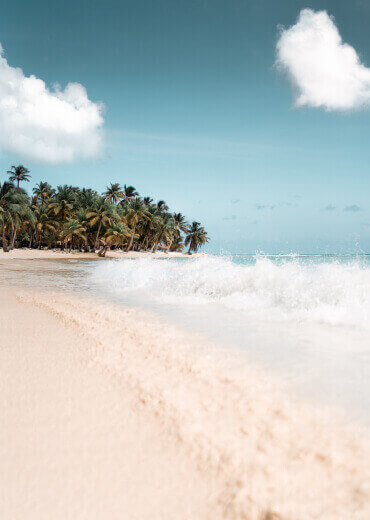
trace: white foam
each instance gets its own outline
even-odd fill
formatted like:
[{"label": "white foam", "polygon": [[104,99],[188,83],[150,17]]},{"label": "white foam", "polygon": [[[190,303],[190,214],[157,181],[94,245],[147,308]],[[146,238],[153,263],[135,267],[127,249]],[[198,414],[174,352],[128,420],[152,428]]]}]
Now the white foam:
[{"label": "white foam", "polygon": [[168,260],[155,260],[149,257],[136,260],[118,260],[100,263],[94,269],[93,278],[115,292],[143,290],[151,297],[164,302],[181,303],[188,302],[200,304],[215,302],[237,311],[246,313],[260,319],[313,321],[338,325],[347,325],[370,329],[370,266],[358,261],[342,263],[337,261],[327,262],[309,262],[296,258],[278,263],[266,257],[258,257],[253,265],[242,265],[234,263],[231,258],[210,256],[180,261]]}]

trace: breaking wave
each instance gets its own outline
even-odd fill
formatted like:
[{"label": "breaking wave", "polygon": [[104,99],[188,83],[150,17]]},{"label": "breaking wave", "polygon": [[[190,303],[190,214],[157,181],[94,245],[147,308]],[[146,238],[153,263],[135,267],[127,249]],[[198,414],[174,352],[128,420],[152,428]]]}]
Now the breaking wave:
[{"label": "breaking wave", "polygon": [[107,290],[117,292],[144,291],[147,297],[161,302],[202,304],[207,303],[217,303],[259,319],[278,320],[300,320],[352,326],[370,329],[370,267],[365,261],[353,260],[345,262],[338,260],[325,261],[309,260],[298,257],[280,261],[265,257],[258,257],[250,264],[238,264],[230,257],[205,256],[199,258],[180,260],[158,260],[148,257],[132,260],[113,260],[100,263],[94,267],[93,276],[95,281],[104,285]]}]

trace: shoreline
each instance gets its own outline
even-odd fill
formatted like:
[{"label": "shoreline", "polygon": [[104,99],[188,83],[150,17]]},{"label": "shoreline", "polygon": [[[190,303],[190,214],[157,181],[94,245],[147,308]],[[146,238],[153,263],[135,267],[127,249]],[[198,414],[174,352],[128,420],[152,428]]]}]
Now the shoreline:
[{"label": "shoreline", "polygon": [[205,253],[193,253],[190,255],[186,253],[170,252],[169,253],[161,252],[152,253],[148,252],[138,252],[134,251],[126,252],[118,250],[112,250],[107,252],[105,257],[99,257],[98,253],[88,253],[76,251],[66,251],[44,250],[22,248],[13,250],[5,253],[0,249],[0,260],[23,259],[27,260],[54,259],[97,259],[101,260],[114,258],[115,259],[134,259],[146,257],[157,258],[198,258],[207,254]]},{"label": "shoreline", "polygon": [[[246,366],[241,373],[227,368],[227,360],[202,344],[199,337],[192,336],[145,311],[108,303],[97,298],[72,296],[67,293],[46,293],[18,288],[1,290],[1,320],[9,347],[0,349],[8,369],[1,395],[3,418],[13,414],[13,420],[22,421],[33,411],[37,416],[32,425],[35,431],[46,430],[51,446],[70,428],[75,432],[74,442],[81,447],[74,452],[74,465],[96,462],[95,471],[102,465],[108,471],[105,475],[115,494],[108,493],[110,518],[122,518],[114,513],[122,506],[122,500],[136,504],[127,517],[144,519],[165,518],[183,518],[247,520],[275,519],[294,520],[311,518],[365,520],[370,516],[367,494],[370,487],[368,440],[358,428],[344,427],[327,416],[292,402],[276,386],[269,375]],[[114,466],[114,476],[109,474],[113,461],[109,443],[116,445],[116,457],[121,461],[125,445],[130,444],[131,460],[124,466],[128,476],[152,472],[150,452],[156,452],[157,477],[172,486],[171,493],[162,493],[150,482],[130,488],[129,497],[125,493],[124,475]],[[4,483],[8,495],[20,500],[14,477],[23,473],[24,460],[14,460],[14,451],[6,449],[14,432],[4,427],[5,438],[2,464],[14,478]],[[37,386],[42,383],[47,391],[57,369],[57,380],[68,389],[70,406],[91,411],[80,419],[77,413],[63,419],[63,396],[51,389],[42,398],[45,404],[38,402]],[[97,487],[81,474],[71,485],[81,488],[92,504],[88,514],[77,518],[104,518],[93,511],[107,492],[106,484]],[[22,450],[28,449],[33,476],[25,477],[25,487],[28,498],[36,503],[40,492],[32,486],[32,478],[42,479],[38,462],[31,455],[30,440],[20,432],[17,438]],[[64,482],[63,463],[51,449],[47,454],[61,486]],[[64,518],[66,505],[62,499],[57,510],[50,505],[54,518]],[[94,388],[91,395],[75,382],[81,377],[89,388]],[[71,495],[69,507],[78,509],[78,499]],[[18,362],[27,346],[26,366]],[[147,495],[152,496],[151,511],[145,509]],[[19,407],[8,409],[9,394]],[[101,399],[99,415],[94,413],[96,399]],[[51,416],[43,415],[43,406],[54,411]],[[26,518],[43,518],[40,509],[33,515]],[[95,397],[101,386],[109,392]],[[125,423],[134,416],[132,431]],[[35,454],[41,448],[34,437]],[[184,494],[186,482],[194,483]],[[34,371],[39,376],[37,381],[29,374]],[[138,426],[140,440],[134,437]],[[100,450],[99,461],[93,454]],[[95,430],[99,431],[99,441],[94,435]],[[89,496],[92,488],[97,498]],[[87,455],[84,446],[90,446]]]}]

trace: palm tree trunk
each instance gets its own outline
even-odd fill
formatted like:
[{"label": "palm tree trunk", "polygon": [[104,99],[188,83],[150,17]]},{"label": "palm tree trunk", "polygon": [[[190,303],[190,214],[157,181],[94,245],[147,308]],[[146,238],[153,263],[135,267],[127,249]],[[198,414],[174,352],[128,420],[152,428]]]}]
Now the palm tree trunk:
[{"label": "palm tree trunk", "polygon": [[151,237],[147,236],[144,240],[143,245],[143,249],[146,250],[148,249],[149,239]]},{"label": "palm tree trunk", "polygon": [[3,245],[2,243],[3,248],[3,252],[9,252],[7,239],[6,236],[6,227],[4,223],[3,230]]},{"label": "palm tree trunk", "polygon": [[98,249],[99,241],[98,243],[100,234],[102,224],[102,220],[100,220],[100,221],[96,237],[95,244],[94,246],[95,250]]},{"label": "palm tree trunk", "polygon": [[16,239],[17,235],[17,229],[15,228],[12,235],[11,244],[10,248],[11,250],[14,249]]},{"label": "palm tree trunk", "polygon": [[135,230],[136,226],[134,226],[132,232],[129,244],[126,250],[126,252],[129,252],[132,246],[134,238]]},{"label": "palm tree trunk", "polygon": [[189,247],[187,254],[191,255],[192,243],[191,241]]}]

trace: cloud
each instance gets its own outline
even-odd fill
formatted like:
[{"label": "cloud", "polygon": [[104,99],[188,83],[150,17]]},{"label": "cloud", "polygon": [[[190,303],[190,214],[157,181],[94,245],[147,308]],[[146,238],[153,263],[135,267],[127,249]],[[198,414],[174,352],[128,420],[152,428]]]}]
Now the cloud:
[{"label": "cloud", "polygon": [[351,205],[349,205],[344,208],[344,211],[351,212],[357,212],[362,211],[362,208],[355,204]]},{"label": "cloud", "polygon": [[44,82],[32,75],[27,77],[20,68],[12,68],[4,57],[4,53],[0,43],[0,147],[3,151],[15,154],[21,158],[32,159],[39,162],[52,163],[71,162],[79,158],[92,158],[100,153],[102,142],[102,137],[101,133],[103,124],[102,105],[89,100],[85,88],[79,83],[68,83],[63,91],[56,85],[53,90],[48,89]]},{"label": "cloud", "polygon": [[235,199],[231,199],[231,203],[234,204],[236,204],[240,202],[240,199],[234,198]]},{"label": "cloud", "polygon": [[234,215],[233,215],[229,217],[224,217],[223,221],[224,220],[235,220],[238,218]]},{"label": "cloud", "polygon": [[276,48],[277,53],[276,64],[279,69],[287,73],[293,85],[296,95],[295,102],[296,106],[322,107],[329,111],[336,110],[342,111],[370,107],[370,69],[362,64],[354,48],[343,42],[339,32],[332,18],[324,11],[316,12],[310,9],[303,9],[300,13],[297,23],[290,28],[281,30],[280,36]]},{"label": "cloud", "polygon": [[334,205],[330,204],[328,204],[328,205],[323,208],[322,207],[323,211],[333,211],[337,208]]},{"label": "cloud", "polygon": [[258,210],[263,210],[267,208],[269,206],[267,206],[263,204],[255,204],[255,208]]}]

